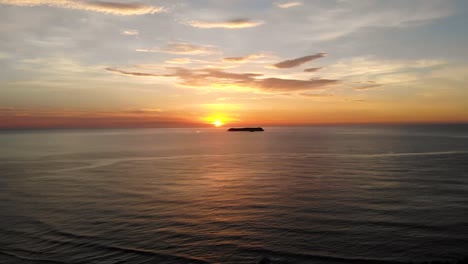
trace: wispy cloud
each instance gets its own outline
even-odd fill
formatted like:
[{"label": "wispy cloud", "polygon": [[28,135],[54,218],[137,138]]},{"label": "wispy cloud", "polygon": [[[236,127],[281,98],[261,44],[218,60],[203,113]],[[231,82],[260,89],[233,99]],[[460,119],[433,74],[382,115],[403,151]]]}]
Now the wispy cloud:
[{"label": "wispy cloud", "polygon": [[356,87],[352,88],[357,91],[361,91],[372,90],[382,86],[382,84],[379,84],[373,83],[371,84],[363,85]]},{"label": "wispy cloud", "polygon": [[262,21],[255,21],[248,19],[240,18],[242,19],[236,19],[220,22],[199,21],[193,20],[188,22],[187,24],[193,27],[206,29],[215,28],[239,29],[243,28],[247,28],[256,27],[261,25],[265,23]]},{"label": "wispy cloud", "polygon": [[136,114],[146,114],[151,115],[158,114],[162,112],[162,110],[158,108],[145,108],[141,109],[135,109],[126,111],[129,113]]},{"label": "wispy cloud", "polygon": [[0,108],[0,114],[2,114],[13,113],[15,110],[15,108],[9,107],[2,107],[4,108]]},{"label": "wispy cloud", "polygon": [[294,1],[296,2],[292,2],[278,3],[276,5],[277,7],[286,9],[287,8],[295,7],[303,5],[303,4],[304,3],[300,2]]},{"label": "wispy cloud", "polygon": [[337,1],[337,6],[318,7],[314,10],[321,15],[311,14],[306,21],[311,26],[309,33],[312,39],[322,41],[331,41],[364,30],[381,30],[385,28],[405,28],[428,24],[435,20],[449,16],[456,12],[451,1],[429,0],[415,0],[411,1],[394,1],[390,4],[378,1]]},{"label": "wispy cloud", "polygon": [[317,98],[332,97],[333,95],[334,94],[326,93],[315,94],[307,93],[302,93],[298,94],[304,97]]},{"label": "wispy cloud", "polygon": [[325,89],[325,87],[333,84],[337,84],[339,82],[338,80],[322,79],[316,79],[302,80],[292,79],[270,78],[262,79],[257,81],[257,87],[263,90],[271,92],[297,91]]},{"label": "wispy cloud", "polygon": [[165,10],[163,7],[153,6],[135,3],[122,3],[118,2],[98,1],[83,1],[61,0],[0,0],[0,4],[8,5],[23,6],[31,7],[34,6],[40,6],[42,5],[60,8],[64,8],[82,10],[98,12],[109,14],[118,15],[139,15],[159,13]]},{"label": "wispy cloud", "polygon": [[317,67],[315,68],[310,68],[304,69],[304,72],[316,72],[320,70],[321,69],[323,69],[321,67]]},{"label": "wispy cloud", "polygon": [[173,59],[172,59],[165,61],[166,63],[173,64],[188,64],[192,62],[193,61],[189,58],[175,58]]},{"label": "wispy cloud", "polygon": [[251,55],[236,57],[229,57],[223,58],[223,62],[236,63],[244,63],[257,59],[265,57],[265,55],[263,54],[249,54]]},{"label": "wispy cloud", "polygon": [[355,82],[360,82],[361,84],[370,85],[375,83],[368,83],[371,81],[384,85],[400,83],[406,83],[418,80],[419,79],[433,69],[435,69],[447,64],[447,61],[443,60],[389,60],[379,59],[375,57],[367,56],[369,57],[356,57],[339,60],[339,61],[321,70],[321,74],[330,78],[341,78],[339,79]]},{"label": "wispy cloud", "polygon": [[105,70],[116,73],[119,73],[125,75],[139,76],[150,77],[163,77],[168,75],[156,74],[152,73],[140,72],[128,71],[115,68],[110,67],[106,67]]},{"label": "wispy cloud", "polygon": [[288,79],[272,77],[265,78],[264,74],[256,73],[239,73],[229,72],[219,69],[206,68],[198,69],[192,69],[177,67],[166,68],[172,72],[165,74],[155,74],[151,73],[127,71],[113,68],[105,68],[109,71],[126,75],[154,77],[175,77],[179,79],[178,85],[190,87],[200,87],[205,88],[214,87],[218,87],[230,89],[255,89],[274,93],[278,92],[299,91],[323,89],[327,86],[336,84],[340,81],[329,79],[321,79],[317,78],[304,80],[298,79]]},{"label": "wispy cloud", "polygon": [[286,60],[275,64],[273,66],[277,68],[291,68],[296,67],[311,61],[314,60],[324,57],[328,54],[325,53],[316,53],[318,54],[306,56],[290,60]]},{"label": "wispy cloud", "polygon": [[132,36],[135,35],[139,35],[139,31],[137,30],[127,29],[129,30],[125,30],[121,31],[121,34],[124,35]]},{"label": "wispy cloud", "polygon": [[187,43],[170,43],[165,47],[161,48],[147,49],[136,49],[136,51],[141,52],[158,52],[174,54],[195,55],[205,55],[210,54],[217,53],[220,51],[215,46],[209,45],[202,45]]}]

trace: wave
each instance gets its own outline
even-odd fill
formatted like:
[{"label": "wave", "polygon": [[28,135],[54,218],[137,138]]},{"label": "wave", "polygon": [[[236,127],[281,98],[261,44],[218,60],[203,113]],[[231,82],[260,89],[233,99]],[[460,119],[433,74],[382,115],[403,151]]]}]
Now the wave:
[{"label": "wave", "polygon": [[5,256],[18,260],[22,261],[26,261],[41,264],[65,264],[70,262],[66,262],[49,259],[33,258],[22,256],[9,252],[0,251],[0,257],[1,255]]},{"label": "wave", "polygon": [[281,250],[277,250],[269,249],[261,247],[252,247],[229,243],[225,243],[221,244],[213,245],[214,248],[218,246],[225,247],[230,247],[243,253],[248,252],[258,256],[267,256],[268,258],[273,260],[273,263],[308,263],[311,261],[322,261],[328,263],[346,263],[352,264],[356,263],[369,264],[400,264],[407,263],[401,261],[380,259],[358,258],[345,257],[337,256],[331,256],[324,254],[319,254],[297,253]]},{"label": "wave", "polygon": [[[200,258],[170,253],[165,253],[153,250],[121,246],[118,246],[111,243],[106,243],[105,239],[98,237],[73,233],[61,230],[39,219],[27,219],[31,224],[41,226],[43,232],[32,233],[24,231],[0,228],[0,231],[5,235],[11,235],[15,237],[26,237],[31,240],[41,243],[52,243],[58,246],[69,246],[77,248],[87,248],[94,251],[110,251],[111,254],[123,255],[127,255],[131,254],[141,256],[162,260],[166,260],[170,263],[183,263],[210,264],[210,262]],[[44,252],[36,252],[29,249],[13,249],[8,252],[0,251],[0,255],[4,255],[21,260],[47,264],[54,264],[71,263],[54,260],[21,256],[13,251],[24,251],[31,255],[38,254],[44,254]],[[76,261],[80,263],[85,263],[90,260],[88,256],[87,259]],[[106,254],[95,252],[94,257],[105,255]],[[0,245],[6,249],[9,246],[5,246]]]},{"label": "wave", "polygon": [[[75,160],[82,162],[90,162],[90,165],[85,165],[67,168],[50,170],[56,172],[65,172],[97,168],[114,165],[123,162],[141,161],[164,160],[172,160],[200,158],[221,157],[242,157],[261,156],[266,158],[270,157],[275,158],[286,158],[309,157],[332,157],[355,158],[370,158],[393,157],[420,156],[438,156],[445,155],[468,154],[468,151],[442,151],[438,152],[416,152],[394,153],[380,153],[362,154],[340,153],[335,154],[327,153],[265,153],[243,154],[216,154],[194,155],[184,155],[162,156],[137,157],[105,159],[85,160]],[[43,162],[42,160],[37,162]]]}]

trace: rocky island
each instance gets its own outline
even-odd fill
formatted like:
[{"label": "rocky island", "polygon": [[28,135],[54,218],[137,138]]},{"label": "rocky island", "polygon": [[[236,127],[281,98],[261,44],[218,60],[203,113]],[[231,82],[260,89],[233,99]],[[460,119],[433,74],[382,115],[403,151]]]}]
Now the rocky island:
[{"label": "rocky island", "polygon": [[230,132],[260,132],[264,131],[264,129],[260,127],[246,127],[242,128],[231,128],[226,131]]}]

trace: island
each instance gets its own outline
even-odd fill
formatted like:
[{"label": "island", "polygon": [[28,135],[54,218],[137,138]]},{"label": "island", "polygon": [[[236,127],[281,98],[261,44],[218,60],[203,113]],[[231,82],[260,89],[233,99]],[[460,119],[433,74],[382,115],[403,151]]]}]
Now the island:
[{"label": "island", "polygon": [[260,127],[246,127],[242,128],[231,128],[226,131],[230,132],[260,132],[264,131],[264,129]]}]

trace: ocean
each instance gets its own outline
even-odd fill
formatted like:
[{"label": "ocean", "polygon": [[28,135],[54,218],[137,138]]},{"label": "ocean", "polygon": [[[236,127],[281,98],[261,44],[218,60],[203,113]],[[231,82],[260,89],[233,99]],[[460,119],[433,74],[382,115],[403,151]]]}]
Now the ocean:
[{"label": "ocean", "polygon": [[0,263],[170,263],[257,264],[262,257],[267,257],[274,263],[395,263],[461,259],[468,253],[468,125],[414,125],[410,126],[328,126],[306,127],[266,127],[264,132],[226,132],[226,128],[63,130],[20,130],[0,131]]}]

